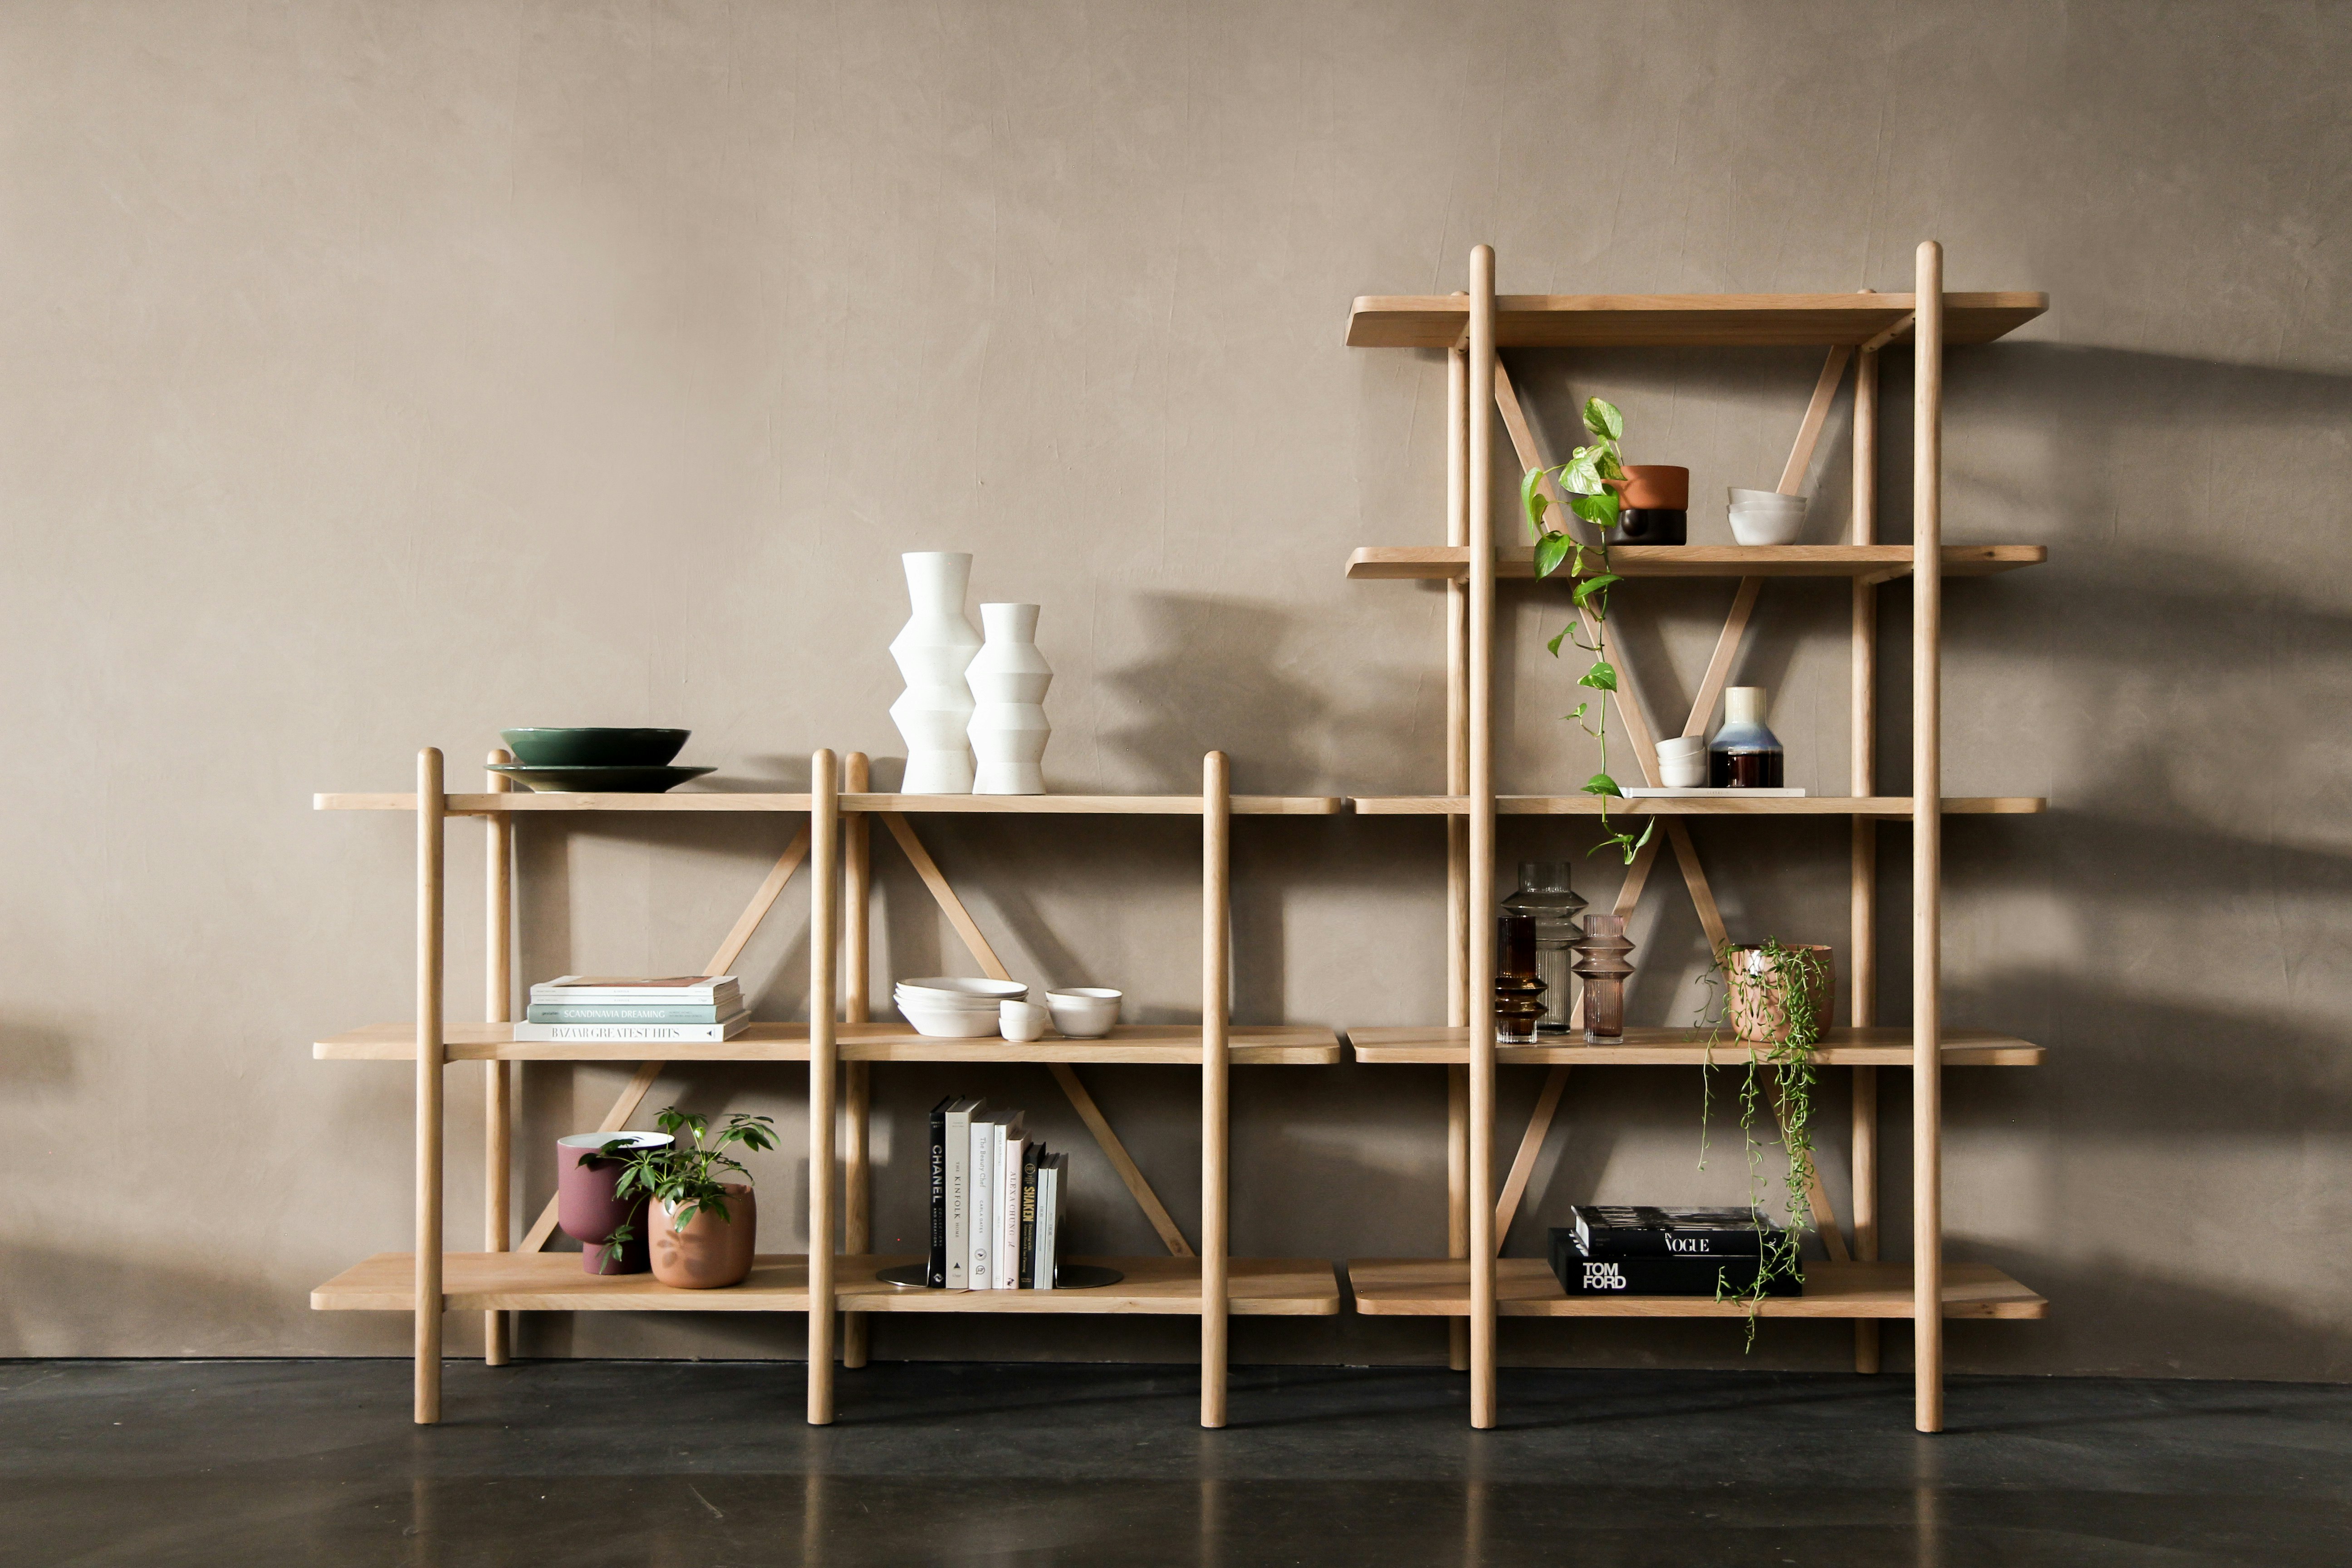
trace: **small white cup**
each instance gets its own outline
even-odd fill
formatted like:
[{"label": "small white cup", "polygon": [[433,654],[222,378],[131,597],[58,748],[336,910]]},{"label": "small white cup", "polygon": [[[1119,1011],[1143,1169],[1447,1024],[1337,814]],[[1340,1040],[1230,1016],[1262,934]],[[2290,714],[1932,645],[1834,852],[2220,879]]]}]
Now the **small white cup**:
[{"label": "small white cup", "polygon": [[1708,760],[1705,751],[1672,755],[1664,753],[1662,747],[1660,758],[1660,774],[1663,786],[1670,788],[1685,789],[1705,787],[1708,773]]},{"label": "small white cup", "polygon": [[1008,1000],[999,1004],[1000,1032],[1005,1040],[1016,1042],[1033,1042],[1042,1037],[1050,1016],[1048,1008],[1042,1005],[1024,1001]]}]

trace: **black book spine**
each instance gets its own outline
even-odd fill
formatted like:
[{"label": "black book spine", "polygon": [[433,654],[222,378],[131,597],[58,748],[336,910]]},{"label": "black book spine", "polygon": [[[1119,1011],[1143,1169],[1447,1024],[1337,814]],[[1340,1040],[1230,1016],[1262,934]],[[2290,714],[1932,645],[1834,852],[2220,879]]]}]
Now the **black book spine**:
[{"label": "black book spine", "polygon": [[1017,1286],[1023,1289],[1034,1289],[1038,1166],[1043,1151],[1040,1142],[1032,1139],[1024,1151],[1021,1180]]},{"label": "black book spine", "polygon": [[1582,1250],[1593,1259],[1619,1259],[1643,1258],[1756,1258],[1763,1254],[1768,1238],[1777,1245],[1777,1231],[1759,1233],[1752,1227],[1730,1229],[1703,1229],[1688,1227],[1646,1228],[1588,1226],[1582,1236]]},{"label": "black book spine", "polygon": [[[1750,1291],[1763,1268],[1763,1260],[1758,1257],[1593,1258],[1571,1245],[1555,1245],[1551,1262],[1566,1295],[1691,1296],[1742,1295]],[[1764,1286],[1765,1296],[1801,1295],[1801,1282],[1778,1274]]]},{"label": "black book spine", "polygon": [[950,1096],[935,1107],[930,1114],[930,1221],[929,1256],[926,1270],[926,1284],[940,1289],[946,1286],[947,1242],[946,1145],[946,1110],[955,1097]]}]

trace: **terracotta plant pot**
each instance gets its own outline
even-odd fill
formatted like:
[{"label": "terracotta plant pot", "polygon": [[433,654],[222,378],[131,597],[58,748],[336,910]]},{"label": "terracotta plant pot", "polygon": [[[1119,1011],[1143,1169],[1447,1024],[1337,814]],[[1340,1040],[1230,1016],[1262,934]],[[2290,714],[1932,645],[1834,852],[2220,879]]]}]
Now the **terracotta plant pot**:
[{"label": "terracotta plant pot", "polygon": [[[559,1227],[583,1245],[582,1268],[591,1275],[622,1275],[646,1272],[649,1266],[645,1212],[647,1200],[642,1196],[625,1204],[615,1191],[625,1162],[609,1158],[593,1158],[583,1165],[581,1158],[616,1138],[626,1139],[641,1146],[667,1147],[673,1140],[662,1134],[592,1132],[567,1136],[557,1141]],[[624,1223],[634,1226],[635,1239],[624,1243],[619,1259],[608,1261],[604,1249],[611,1237]]]},{"label": "terracotta plant pot", "polygon": [[[1729,950],[1727,974],[1729,1018],[1735,1037],[1747,1043],[1778,1043],[1786,1030],[1786,989],[1798,980],[1798,965],[1784,959],[1776,975],[1759,946],[1736,946]],[[1825,1033],[1835,1022],[1836,975],[1832,948],[1823,945],[1796,946],[1784,944],[1788,951],[1810,954],[1818,962],[1805,968],[1806,988],[1816,1029]]]},{"label": "terracotta plant pot", "polygon": [[721,1184],[730,1217],[724,1220],[709,1210],[698,1210],[683,1232],[675,1227],[670,1215],[657,1207],[648,1215],[652,1235],[651,1267],[657,1282],[677,1289],[716,1289],[736,1285],[747,1278],[753,1265],[756,1236],[756,1204],[751,1187],[743,1184]]},{"label": "terracotta plant pot", "polygon": [[1613,487],[1618,489],[1622,505],[1627,508],[1685,512],[1688,507],[1690,470],[1684,467],[1652,465],[1626,465],[1624,480]]}]

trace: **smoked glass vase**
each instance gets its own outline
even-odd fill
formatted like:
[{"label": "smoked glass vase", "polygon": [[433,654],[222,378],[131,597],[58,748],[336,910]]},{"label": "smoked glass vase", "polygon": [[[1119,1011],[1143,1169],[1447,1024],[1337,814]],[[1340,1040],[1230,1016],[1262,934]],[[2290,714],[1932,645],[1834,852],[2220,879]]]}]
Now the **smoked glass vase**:
[{"label": "smoked glass vase", "polygon": [[1583,934],[1579,920],[1588,902],[1571,890],[1570,862],[1521,862],[1518,868],[1519,887],[1499,905],[1504,913],[1528,916],[1535,920],[1536,974],[1544,984],[1544,1011],[1538,1023],[1543,1032],[1564,1033],[1570,1029],[1574,991],[1571,967],[1575,960],[1570,945]]}]

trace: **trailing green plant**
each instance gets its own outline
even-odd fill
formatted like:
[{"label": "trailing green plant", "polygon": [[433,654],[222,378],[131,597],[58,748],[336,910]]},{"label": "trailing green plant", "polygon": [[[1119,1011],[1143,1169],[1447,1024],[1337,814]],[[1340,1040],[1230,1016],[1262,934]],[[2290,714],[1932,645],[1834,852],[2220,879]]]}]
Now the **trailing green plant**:
[{"label": "trailing green plant", "polygon": [[[1624,797],[1607,768],[1607,711],[1610,696],[1618,691],[1618,673],[1608,658],[1606,629],[1610,592],[1622,580],[1611,571],[1605,534],[1617,521],[1622,501],[1611,486],[1626,479],[1622,460],[1622,415],[1614,405],[1598,397],[1587,399],[1582,419],[1595,444],[1576,448],[1569,461],[1554,468],[1529,468],[1522,480],[1522,502],[1534,540],[1535,574],[1550,578],[1565,564],[1573,582],[1574,615],[1547,647],[1558,658],[1566,641],[1591,655],[1591,662],[1577,682],[1595,694],[1562,718],[1576,722],[1600,742],[1600,766],[1580,790],[1600,798],[1603,840],[1590,854],[1608,846],[1617,847],[1629,866],[1655,829],[1655,817],[1648,818],[1638,836],[1616,829],[1609,816],[1609,801]],[[1567,499],[1567,511],[1595,529],[1601,540],[1589,543],[1576,537],[1566,519],[1550,520],[1550,498],[1542,490],[1546,476],[1553,477]]]},{"label": "trailing green plant", "polygon": [[[719,1172],[731,1172],[748,1179],[749,1172],[725,1152],[730,1145],[759,1152],[776,1149],[771,1118],[737,1113],[706,1143],[709,1119],[670,1106],[659,1113],[656,1125],[674,1139],[670,1146],[634,1147],[619,1137],[580,1157],[583,1165],[605,1157],[624,1162],[615,1194],[624,1202],[642,1194],[670,1215],[673,1228],[683,1232],[701,1211],[715,1213],[721,1221],[732,1221]],[[617,1262],[625,1244],[635,1239],[634,1226],[625,1223],[610,1237],[604,1247],[606,1262]],[[690,1134],[690,1142],[681,1147],[674,1140],[682,1128]]]},{"label": "trailing green plant", "polygon": [[[1826,989],[1828,969],[1817,951],[1769,940],[1754,948],[1720,947],[1701,984],[1724,987],[1702,1012],[1701,1025],[1709,1030],[1703,1066],[1700,1170],[1706,1166],[1715,1047],[1747,991],[1745,1011],[1762,1023],[1767,1038],[1743,1041],[1748,1050],[1737,1097],[1748,1177],[1748,1205],[1759,1234],[1761,1268],[1747,1290],[1727,1293],[1718,1280],[1717,1300],[1748,1302],[1747,1345],[1751,1350],[1767,1286],[1777,1278],[1803,1283],[1799,1244],[1806,1229],[1815,1173],[1811,1123],[1814,1074],[1813,1050],[1823,1032],[1814,996]],[[1763,1217],[1763,1202],[1769,1191],[1757,1125],[1769,1110],[1786,1155],[1781,1179],[1790,1223],[1782,1230],[1769,1229]],[[1737,953],[1753,954],[1752,962],[1740,963]]]}]

